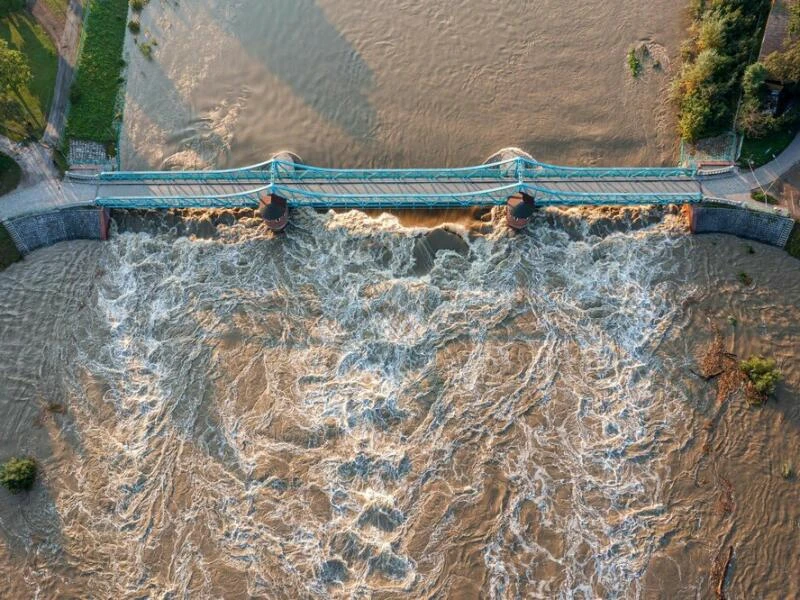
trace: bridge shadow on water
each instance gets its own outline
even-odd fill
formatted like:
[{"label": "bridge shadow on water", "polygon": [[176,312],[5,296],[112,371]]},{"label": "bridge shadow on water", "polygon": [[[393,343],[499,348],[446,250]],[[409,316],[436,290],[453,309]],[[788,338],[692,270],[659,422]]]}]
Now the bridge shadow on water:
[{"label": "bridge shadow on water", "polygon": [[[314,113],[355,140],[368,141],[373,140],[378,114],[367,96],[374,85],[373,73],[358,53],[329,20],[314,0],[278,0],[270,3],[256,2],[245,10],[231,12],[223,3],[209,2],[188,12],[183,8],[165,9],[164,16],[171,26],[160,33],[158,23],[152,23],[155,36],[169,38],[156,53],[156,58],[137,67],[138,58],[132,62],[133,73],[126,91],[126,119],[123,163],[128,169],[227,166],[232,145],[236,145],[241,123],[238,118],[228,119],[229,112],[255,109],[251,106],[260,100],[252,95],[264,81],[250,82],[246,78],[226,85],[210,98],[207,91],[199,92],[206,77],[224,76],[239,55],[264,68],[255,73],[284,85]],[[194,74],[201,79],[187,87],[180,84],[184,69],[177,71],[167,54],[177,32],[210,29],[217,39],[209,51],[207,69]],[[160,136],[171,155],[154,161],[148,150]],[[282,149],[268,145],[252,162],[267,159],[265,153]],[[236,19],[245,19],[265,27],[240,22]],[[158,98],[158,109],[154,111],[153,98]],[[199,160],[198,164],[183,164],[188,160]],[[196,105],[201,98],[204,106]]]},{"label": "bridge shadow on water", "polygon": [[235,24],[224,12],[225,8],[219,4],[214,4],[207,9],[215,22],[241,44],[242,49],[293,90],[296,95],[323,117],[356,138],[370,138],[376,125],[377,115],[368,98],[368,92],[374,87],[374,74],[358,52],[327,17],[315,0],[274,0],[268,3],[257,0],[251,10],[238,12],[235,18],[252,20],[266,25],[265,29]]}]

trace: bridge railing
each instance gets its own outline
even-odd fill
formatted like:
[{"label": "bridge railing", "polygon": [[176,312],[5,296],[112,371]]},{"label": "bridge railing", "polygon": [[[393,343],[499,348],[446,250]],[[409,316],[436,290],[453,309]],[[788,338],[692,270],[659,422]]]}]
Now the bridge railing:
[{"label": "bridge railing", "polygon": [[160,181],[167,182],[187,182],[210,181],[225,182],[248,181],[263,181],[270,182],[272,178],[272,165],[274,161],[270,160],[252,165],[238,168],[200,171],[196,170],[178,171],[114,171],[102,172],[97,176],[101,181],[114,182],[156,182]]},{"label": "bridge railing", "polygon": [[699,190],[693,193],[679,192],[626,192],[622,191],[606,192],[581,192],[562,190],[556,190],[540,185],[525,183],[519,185],[519,191],[523,192],[535,197],[536,206],[607,206],[656,205],[698,203],[703,200],[703,195]]},{"label": "bridge railing", "polygon": [[520,158],[522,174],[525,179],[549,178],[570,179],[661,179],[692,178],[696,176],[696,169],[652,167],[575,167],[554,165]]},{"label": "bridge railing", "polygon": [[478,166],[457,168],[391,169],[337,169],[320,167],[279,160],[272,160],[241,168],[201,171],[117,171],[100,173],[98,177],[101,181],[114,182],[257,182],[271,183],[293,181],[335,182],[340,181],[412,181],[431,181],[454,180],[469,181],[482,180],[486,181],[554,179],[657,179],[692,178],[698,173],[694,169],[674,168],[639,168],[569,167],[547,164],[521,157],[517,157]]},{"label": "bridge railing", "polygon": [[282,161],[274,161],[273,166],[276,181],[371,181],[375,180],[402,181],[418,180],[423,181],[454,180],[506,180],[517,177],[517,159],[508,160],[471,167],[455,168],[388,169],[336,169],[319,167]]},{"label": "bridge railing", "polygon": [[287,199],[290,206],[297,207],[326,208],[441,208],[500,205],[505,203],[509,197],[519,191],[519,184],[515,182],[491,188],[467,192],[441,193],[362,193],[364,194],[318,192],[277,184],[271,187],[274,193]]}]

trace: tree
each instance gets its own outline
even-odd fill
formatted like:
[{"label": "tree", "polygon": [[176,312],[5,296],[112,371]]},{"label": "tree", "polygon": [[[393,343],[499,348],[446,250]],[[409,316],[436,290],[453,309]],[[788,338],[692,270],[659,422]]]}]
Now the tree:
[{"label": "tree", "polygon": [[21,87],[25,86],[30,80],[32,76],[31,71],[23,54],[20,52],[9,47],[5,40],[0,39],[0,95],[12,91],[16,91]]},{"label": "tree", "polygon": [[25,0],[0,0],[0,18],[14,12],[24,9],[26,3]]},{"label": "tree", "polygon": [[774,52],[765,58],[765,65],[771,76],[784,83],[795,83],[800,82],[800,42],[796,42],[783,52]]}]

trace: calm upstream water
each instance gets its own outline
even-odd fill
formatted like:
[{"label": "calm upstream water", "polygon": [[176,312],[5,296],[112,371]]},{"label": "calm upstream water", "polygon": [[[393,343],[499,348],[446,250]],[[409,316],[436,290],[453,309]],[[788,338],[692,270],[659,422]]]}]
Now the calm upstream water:
[{"label": "calm upstream water", "polygon": [[[670,0],[607,1],[597,0],[480,1],[476,0],[194,0],[190,2],[152,1],[142,14],[143,40],[155,39],[154,61],[145,59],[129,38],[127,47],[129,66],[122,150],[122,164],[129,168],[240,166],[265,160],[278,150],[291,149],[307,162],[327,166],[456,166],[480,163],[501,148],[518,145],[543,160],[585,164],[675,164],[674,126],[666,105],[666,91],[685,28],[681,4]],[[641,43],[650,49],[643,76],[634,81],[625,62],[628,49]]]},{"label": "calm upstream water", "polygon": [[[784,461],[800,467],[800,264],[782,251],[724,236],[689,236],[679,216],[643,211],[545,211],[523,234],[512,236],[498,210],[477,223],[460,213],[447,231],[420,217],[298,211],[286,235],[274,236],[252,214],[118,215],[111,242],[69,242],[36,252],[0,274],[0,458],[27,453],[39,459],[43,477],[30,494],[15,497],[0,489],[0,596],[12,598],[370,598],[489,599],[713,598],[712,565],[733,546],[728,598],[800,598],[800,484],[779,475]],[[144,10],[143,29],[159,41],[152,63],[131,46],[122,154],[126,167],[242,166],[288,148],[321,165],[459,165],[479,162],[503,146],[520,145],[542,159],[585,164],[674,163],[674,147],[663,95],[681,35],[681,11],[668,1],[431,2],[331,0],[153,0]],[[718,335],[725,350],[744,356],[761,351],[776,358],[785,375],[774,402],[750,410],[740,394],[720,401],[715,383],[699,376],[701,358]],[[638,82],[628,75],[624,54],[641,41],[654,57]],[[744,270],[755,280],[746,288],[736,278]]]}]

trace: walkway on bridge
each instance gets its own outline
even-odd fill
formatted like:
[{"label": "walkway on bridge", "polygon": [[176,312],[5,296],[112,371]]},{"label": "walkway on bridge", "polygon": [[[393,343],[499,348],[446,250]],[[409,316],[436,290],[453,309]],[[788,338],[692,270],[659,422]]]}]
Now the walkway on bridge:
[{"label": "walkway on bridge", "polygon": [[516,157],[480,166],[454,169],[326,169],[277,159],[246,168],[217,171],[171,172],[113,172],[100,174],[97,179],[97,205],[116,208],[203,208],[256,207],[264,196],[275,195],[285,198],[291,207],[338,208],[436,208],[499,205],[515,194],[525,193],[536,197],[537,205],[637,205],[700,202],[702,191],[693,171],[685,169],[634,168],[626,169],[559,167],[520,157]]}]

